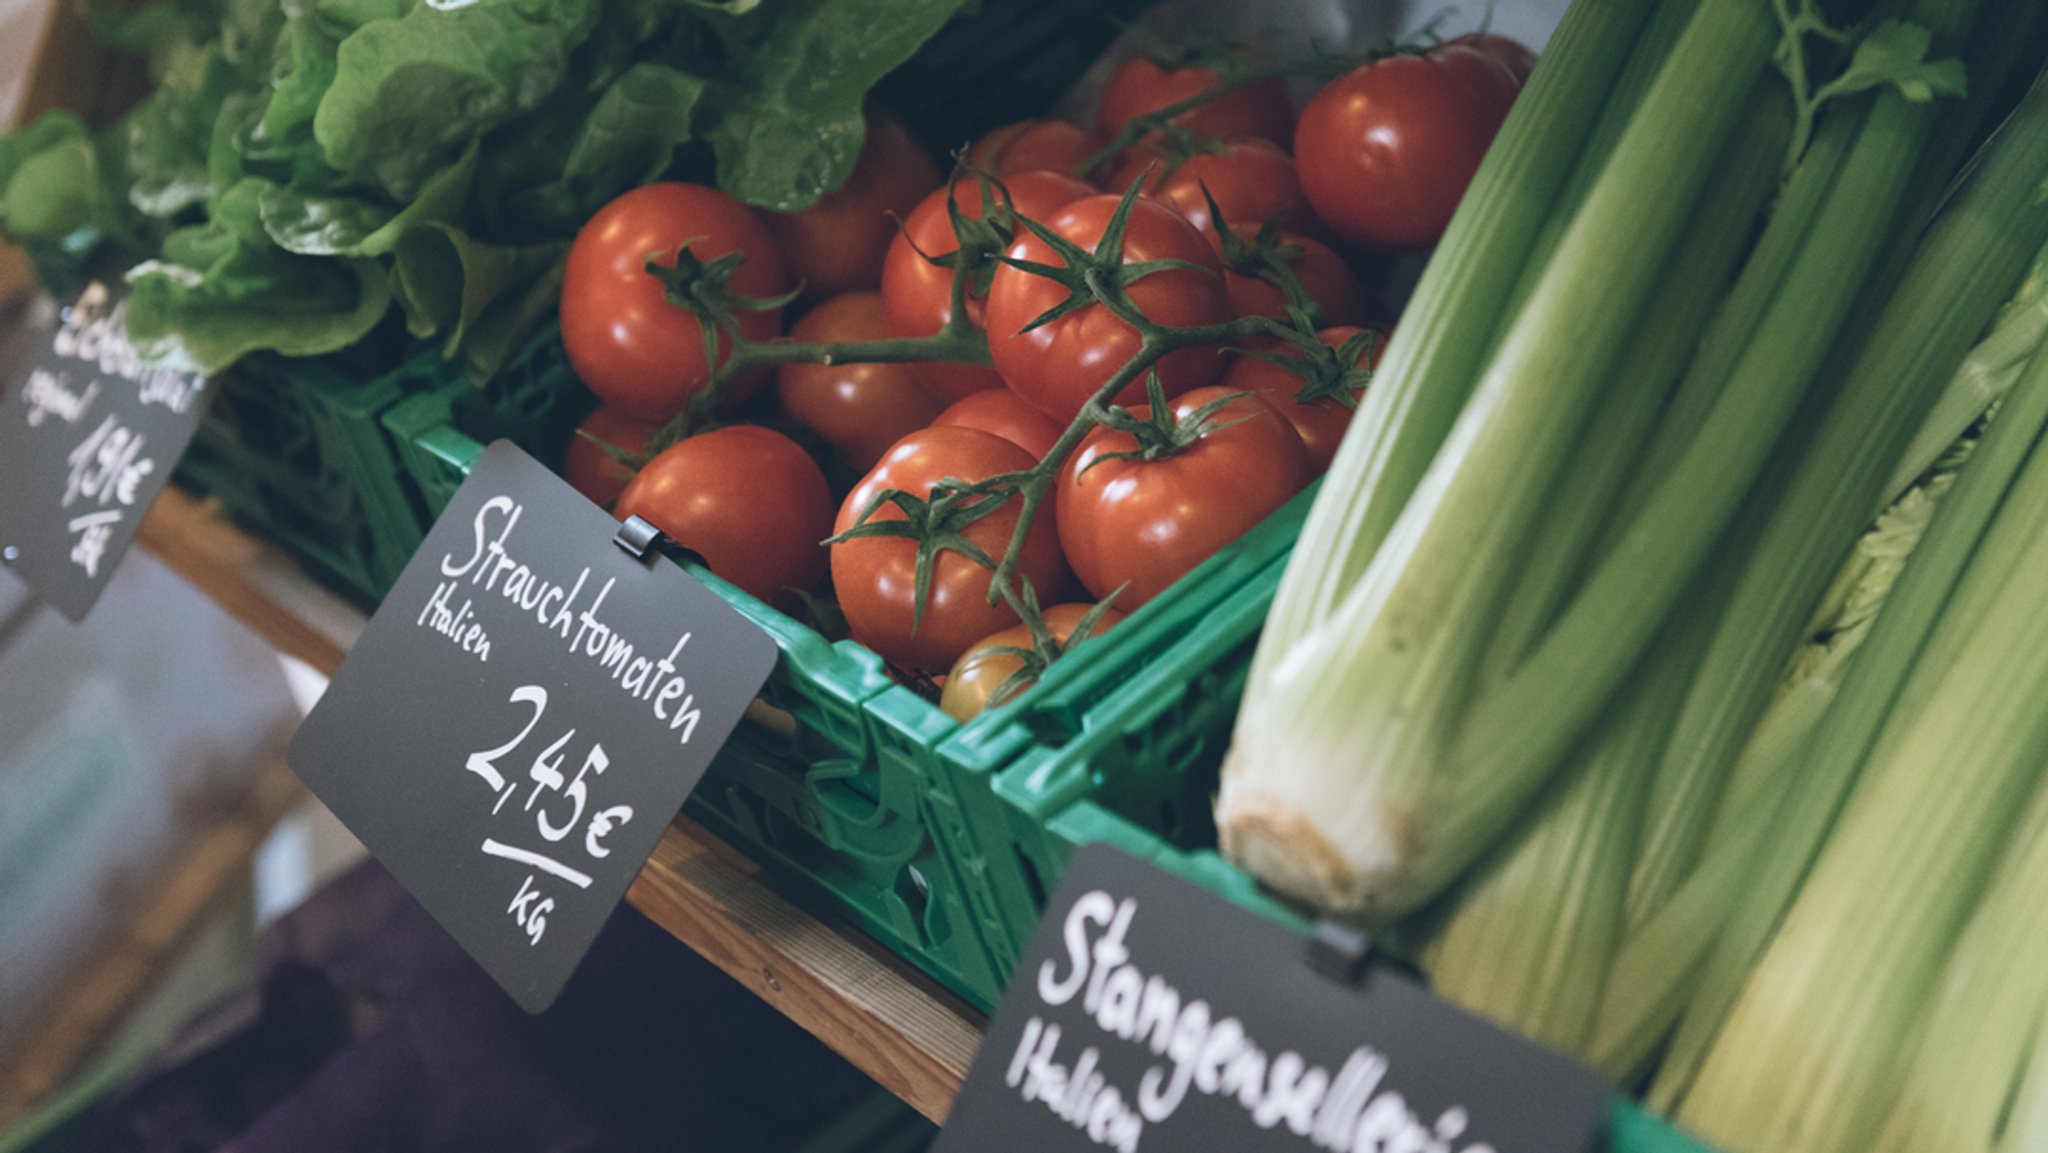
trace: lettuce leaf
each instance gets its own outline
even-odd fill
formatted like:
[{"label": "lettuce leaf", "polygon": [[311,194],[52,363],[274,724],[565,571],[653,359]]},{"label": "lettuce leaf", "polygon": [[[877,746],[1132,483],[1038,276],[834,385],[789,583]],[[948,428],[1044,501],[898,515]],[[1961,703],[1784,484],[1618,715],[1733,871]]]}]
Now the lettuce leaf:
[{"label": "lettuce leaf", "polygon": [[862,102],[878,80],[903,63],[962,6],[963,0],[780,0],[720,27],[739,27],[742,38],[765,32],[756,42],[741,38],[733,47],[740,66],[727,68],[714,88],[715,118],[707,131],[716,153],[720,187],[753,205],[784,212],[804,209],[848,179],[865,137]]}]

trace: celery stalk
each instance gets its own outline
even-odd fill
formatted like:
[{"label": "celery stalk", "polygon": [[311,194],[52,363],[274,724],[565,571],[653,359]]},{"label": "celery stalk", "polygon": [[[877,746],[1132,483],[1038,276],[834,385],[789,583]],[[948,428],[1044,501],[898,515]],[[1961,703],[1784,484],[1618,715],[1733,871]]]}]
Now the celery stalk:
[{"label": "celery stalk", "polygon": [[1734,1149],[1799,1149],[1808,1153],[1862,1153],[1884,1118],[1869,1103],[1892,1099],[1903,1068],[1898,1054],[2027,798],[2039,787],[2048,757],[2048,714],[2038,704],[2048,692],[2048,614],[2038,610],[2048,591],[2048,526],[2035,524],[2021,564],[2002,586],[1922,712],[1907,721],[1890,757],[1871,764],[1781,928],[1699,1071],[1677,1116],[1682,1124],[1709,1140]]},{"label": "celery stalk", "polygon": [[[1560,196],[1653,12],[1685,7],[1648,0],[1579,0],[1568,9],[1432,256],[1346,439],[1361,442],[1335,459],[1324,486],[1371,494],[1365,500],[1316,506],[1299,547],[1314,558],[1293,581],[1299,591],[1277,599],[1265,633],[1289,639],[1315,627],[1361,572],[1431,460],[1468,395],[1489,349],[1475,334],[1496,332],[1520,271],[1526,266]],[[1653,40],[1648,50],[1661,58],[1663,46]]]},{"label": "celery stalk", "polygon": [[[2048,356],[2037,355],[1961,470],[1907,562],[1835,692],[1811,685],[1799,691],[1828,695],[1827,709],[1809,731],[1782,717],[1786,731],[1758,732],[1744,756],[1775,757],[1782,770],[1754,774],[1765,783],[1717,825],[1707,858],[1653,918],[1633,930],[1612,967],[1589,1058],[1620,1080],[1633,1080],[1691,997],[1691,1029],[1665,1058],[1665,1073],[1649,1099],[1666,1105],[1681,1089],[1797,887],[1910,674],[1920,668],[1947,667],[1955,649],[1929,643],[1929,633],[1947,610],[1961,629],[1974,619],[1959,601],[1984,600],[1967,594],[2009,573],[2025,536],[2015,528],[2048,518],[2048,469],[2031,469],[2032,487],[2014,481],[2048,422]],[[1994,515],[2004,517],[2005,531],[1980,541]]]},{"label": "celery stalk", "polygon": [[2044,1016],[2037,1032],[2029,1063],[2014,1094],[2014,1104],[1995,1153],[2031,1153],[2048,1147],[2048,1016]]},{"label": "celery stalk", "polygon": [[[1876,429],[1898,434],[1901,410],[1918,402],[1922,410],[1954,368],[2048,238],[2048,200],[2038,193],[2048,173],[2048,82],[2038,80],[2016,113],[1987,146],[1981,164],[1920,246],[1911,269],[1871,334],[1821,435],[1825,443],[1855,442],[1836,456],[1842,472],[1804,471],[1806,507],[1819,523],[1830,523],[1870,499],[1866,476],[1885,476],[1891,464],[1863,451]],[[1893,693],[1880,684],[1845,718],[1845,733],[1815,738],[1809,762],[1800,768],[1790,808],[1801,822],[1762,866],[1754,887],[1716,942],[1708,971],[1653,1091],[1657,1100],[1669,1100],[1681,1092],[1741,979],[1770,931],[1827,824],[1841,790],[1856,772],[1876,719],[1908,708],[1917,691],[1911,683]],[[1899,674],[1922,646],[1911,630],[1880,660],[1892,669],[1870,674],[1881,682]],[[1916,661],[1929,667],[1931,654],[1960,643],[1961,630],[1944,627]],[[1931,570],[1961,563],[1949,549],[1969,549],[1967,543],[1929,550]],[[2006,421],[1994,421],[1976,456],[2010,460],[2010,454],[1988,452]],[[1798,522],[1784,522],[1781,554],[1800,552],[1791,538]],[[1974,459],[1957,484],[1960,491],[1980,462]],[[1915,596],[1940,597],[1947,583]],[[1887,752],[1882,733],[1875,751]]]},{"label": "celery stalk", "polygon": [[[1575,427],[1596,400],[1728,134],[1738,125],[1775,41],[1776,23],[1762,4],[1703,4],[1671,55],[1545,271],[1544,280],[1512,323],[1439,453],[1369,564],[1324,625],[1298,640],[1281,660],[1257,662],[1218,798],[1218,817],[1224,850],[1274,887],[1343,913],[1397,914],[1429,898],[1481,849],[1484,831],[1457,827],[1467,811],[1457,800],[1440,810],[1436,798],[1465,790],[1462,772],[1447,785],[1436,776],[1491,623],[1543,493],[1565,464]],[[1332,777],[1359,781],[1340,798],[1329,795]],[[1314,566],[1297,555],[1289,573]],[[1363,442],[1351,436],[1339,459]]]},{"label": "celery stalk", "polygon": [[1663,421],[1688,362],[1748,251],[1727,241],[1728,236],[1748,234],[1779,182],[1779,167],[1790,126],[1785,94],[1769,86],[1755,93],[1747,118],[1717,166],[1715,182],[1669,264],[1669,270],[1618,365],[1628,384],[1609,390],[1580,435],[1574,461],[1545,500],[1546,523],[1522,563],[1502,619],[1490,641],[1478,683],[1490,687],[1509,675],[1589,568],[1602,537],[1660,465],[1634,446],[1646,443],[1653,432],[1687,420],[1685,413]]},{"label": "celery stalk", "polygon": [[2005,860],[1951,956],[1914,1047],[1911,1063],[1873,1153],[1936,1153],[1953,1148],[1993,1150],[2017,1070],[2023,1068],[2040,1021],[2048,1010],[2048,969],[2040,961],[2048,952],[2048,820],[2048,789],[2038,792]]},{"label": "celery stalk", "polygon": [[[1716,614],[1704,611],[1674,621],[1673,630],[1650,653],[1626,690],[1575,753],[1576,772],[1555,785],[1535,816],[1474,870],[1453,899],[1456,904],[1421,957],[1435,992],[1522,1035],[1572,1054],[1586,1048],[1612,960],[1622,941],[1624,899],[1650,780],[1641,767],[1662,748]],[[1699,599],[1711,602],[1711,590],[1701,589]]]}]

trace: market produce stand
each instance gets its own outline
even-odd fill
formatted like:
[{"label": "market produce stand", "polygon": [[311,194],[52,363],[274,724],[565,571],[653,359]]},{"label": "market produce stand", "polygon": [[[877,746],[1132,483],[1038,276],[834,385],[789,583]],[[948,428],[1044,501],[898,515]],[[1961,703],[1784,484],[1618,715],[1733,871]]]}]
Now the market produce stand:
[{"label": "market produce stand", "polygon": [[[943,1121],[980,1040],[984,1017],[863,935],[815,916],[779,893],[756,866],[687,817],[676,818],[627,896],[634,906],[933,1121]],[[142,546],[279,650],[328,675],[338,667],[365,621],[360,611],[318,586],[280,552],[225,520],[211,503],[170,488],[156,503],[139,532]]]}]

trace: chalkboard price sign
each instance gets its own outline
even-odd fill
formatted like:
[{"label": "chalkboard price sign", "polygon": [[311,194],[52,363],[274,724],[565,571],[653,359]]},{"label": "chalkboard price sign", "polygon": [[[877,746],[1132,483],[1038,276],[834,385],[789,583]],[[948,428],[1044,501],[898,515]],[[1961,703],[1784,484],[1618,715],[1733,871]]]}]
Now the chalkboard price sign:
[{"label": "chalkboard price sign", "polygon": [[677,564],[614,547],[621,525],[507,441],[491,445],[410,562],[295,738],[288,756],[291,767],[523,1008],[537,1013],[551,1003],[775,664],[775,643]]},{"label": "chalkboard price sign", "polygon": [[1304,937],[1115,849],[1093,844],[1076,851],[997,1013],[933,1153],[1058,1153],[1062,1151],[1294,1153],[1588,1153],[1607,1116],[1607,1090],[1593,1073],[1529,1041],[1507,1034],[1429,994],[1421,985],[1383,966],[1339,973]]},{"label": "chalkboard price sign", "polygon": [[67,310],[34,355],[13,375],[0,399],[0,551],[0,561],[18,574],[48,603],[73,620],[82,619],[96,601],[133,540],[141,518],[161,490],[197,428],[208,395],[204,375],[140,362],[127,340],[124,307],[116,291],[96,282]]}]

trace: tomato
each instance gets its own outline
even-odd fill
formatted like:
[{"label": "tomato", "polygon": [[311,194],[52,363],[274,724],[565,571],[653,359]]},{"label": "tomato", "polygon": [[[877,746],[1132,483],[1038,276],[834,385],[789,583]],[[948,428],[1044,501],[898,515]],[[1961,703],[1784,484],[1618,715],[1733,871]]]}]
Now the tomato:
[{"label": "tomato", "polygon": [[1035,459],[1042,459],[1058,440],[1063,428],[1010,389],[997,387],[964,397],[950,405],[931,422],[934,427],[957,426],[976,428],[996,434],[1030,452]]},{"label": "tomato", "polygon": [[[1304,403],[1295,399],[1309,382],[1287,367],[1246,355],[1235,360],[1218,387],[1225,390],[1255,392],[1273,406],[1293,427],[1308,454],[1317,475],[1327,470],[1356,411],[1332,396],[1323,396]],[[1336,350],[1365,329],[1348,325],[1322,329],[1317,335],[1323,345]],[[1382,331],[1378,339],[1360,351],[1355,364],[1366,369],[1376,368],[1385,346],[1386,333]],[[1300,350],[1284,345],[1282,354],[1300,358]],[[1362,397],[1366,387],[1361,384],[1351,390],[1354,398]]]},{"label": "tomato", "polygon": [[[1256,397],[1240,397],[1216,415],[1216,427],[1180,451],[1151,460],[1112,457],[1139,447],[1131,434],[1099,426],[1086,437],[1059,475],[1056,502],[1060,541],[1078,578],[1098,598],[1128,584],[1115,603],[1128,612],[1148,602],[1188,571],[1268,516],[1309,483],[1314,473],[1300,439],[1273,406]],[[1204,403],[1230,395],[1221,387],[1194,390],[1171,402],[1174,413],[1183,420]]]},{"label": "tomato", "polygon": [[809,589],[824,575],[827,556],[822,542],[830,532],[833,500],[818,464],[787,436],[759,426],[735,425],[714,429],[678,442],[652,459],[616,501],[615,514],[622,520],[638,514],[702,558],[711,571],[757,598],[774,604],[789,605],[792,590]]},{"label": "tomato", "polygon": [[[1066,299],[1067,291],[1056,282],[1010,265],[999,266],[991,280],[986,315],[992,358],[1005,383],[1058,422],[1070,422],[1094,393],[1136,354],[1140,333],[1100,304],[1088,304],[1048,324],[1024,331],[1034,320]],[[1159,202],[1141,199],[1133,203],[1123,243],[1123,264],[1173,258],[1197,267],[1159,270],[1132,283],[1127,292],[1134,305],[1155,324],[1183,327],[1217,324],[1232,319],[1217,256],[1193,225]],[[1094,250],[1119,203],[1118,196],[1102,195],[1073,202],[1047,222],[1049,229],[1084,249]],[[1195,345],[1164,356],[1156,365],[1169,396],[1212,382],[1223,368],[1217,345]],[[1058,265],[1062,260],[1038,237],[1023,233],[1008,251],[1011,258]],[[1146,392],[1141,378],[1112,398],[1119,404],[1136,403]]]},{"label": "tomato", "polygon": [[1254,136],[1209,142],[1191,156],[1179,157],[1157,142],[1143,142],[1123,153],[1108,182],[1110,190],[1122,191],[1142,177],[1146,182],[1144,193],[1167,203],[1200,230],[1213,231],[1208,198],[1213,198],[1227,220],[1257,223],[1277,217],[1282,227],[1295,232],[1318,227],[1304,194],[1294,162],[1280,146]]},{"label": "tomato", "polygon": [[643,454],[659,424],[636,420],[607,406],[599,406],[586,417],[570,440],[565,451],[562,475],[579,492],[595,504],[608,508],[635,475],[634,471],[609,454],[595,442],[602,442],[632,455]]},{"label": "tomato", "polygon": [[[946,207],[946,190],[933,191],[912,211],[890,249],[883,269],[882,292],[890,334],[904,337],[927,336],[938,332],[951,317],[952,268],[939,262],[959,248]],[[1048,220],[1069,202],[1094,194],[1095,188],[1080,179],[1050,171],[1034,170],[1005,177],[1002,191],[992,192],[997,201],[1034,220]],[[935,395],[950,401],[1003,385],[994,369],[969,364],[923,363],[914,368],[919,380]],[[983,186],[979,180],[963,179],[954,185],[951,195],[965,216],[979,220],[983,212]],[[976,327],[984,327],[985,295],[969,294],[965,303],[971,321]]]},{"label": "tomato", "polygon": [[1537,56],[1531,49],[1510,37],[1493,33],[1475,32],[1453,38],[1449,43],[1471,46],[1491,55],[1506,67],[1518,84],[1526,84],[1535,67]]},{"label": "tomato", "polygon": [[[946,677],[939,705],[943,712],[964,723],[991,706],[991,697],[1014,674],[1025,666],[1025,660],[1011,653],[995,651],[1004,648],[1031,649],[1033,643],[1028,626],[1021,623],[977,641],[954,664]],[[1092,606],[1084,604],[1060,604],[1043,610],[1041,615],[1048,632],[1063,646]],[[1092,639],[1121,621],[1124,615],[1112,608],[1104,612],[1088,635]]]},{"label": "tomato", "polygon": [[[1298,250],[1288,267],[1310,297],[1321,306],[1323,323],[1335,325],[1364,325],[1379,319],[1387,311],[1370,296],[1343,258],[1320,241],[1283,231],[1274,238],[1277,248]],[[1242,272],[1226,267],[1226,289],[1236,316],[1264,316],[1286,320],[1287,296],[1280,287],[1250,272]],[[1248,242],[1259,235],[1259,224],[1231,222],[1231,228],[1238,237]]]},{"label": "tomato", "polygon": [[[975,641],[1019,621],[1006,602],[988,603],[991,571],[959,552],[944,550],[936,555],[920,625],[915,622],[916,541],[893,537],[868,537],[839,541],[829,547],[834,589],[853,638],[903,669],[931,672],[946,669]],[[970,482],[1031,467],[1035,463],[1026,451],[993,434],[969,427],[920,429],[895,444],[849,494],[839,510],[834,533],[847,531],[880,493],[893,488],[924,498],[938,481],[950,477]],[[1038,514],[1027,537],[1018,573],[1046,598],[1059,597],[1069,579],[1048,503]],[[994,559],[1002,557],[1017,521],[1016,500],[966,527],[961,534]],[[885,501],[870,519],[903,520],[902,510]]]},{"label": "tomato", "polygon": [[1447,43],[1425,54],[1388,56],[1361,66],[1325,86],[1310,100],[1297,125],[1293,147],[1303,187],[1318,217],[1342,238],[1368,248],[1398,250],[1426,248],[1437,241],[1477,168],[1520,84],[1496,57],[1469,44]]},{"label": "tomato", "polygon": [[[665,287],[645,270],[649,259],[671,267],[684,244],[705,263],[735,251],[747,256],[728,284],[732,291],[747,296],[774,297],[788,289],[783,258],[769,230],[748,207],[723,192],[699,185],[673,182],[644,186],[619,196],[591,218],[571,245],[564,271],[560,307],[562,338],[573,369],[596,395],[622,414],[644,420],[667,420],[710,381],[703,332],[698,316],[667,301]],[[780,308],[738,313],[740,331],[751,340],[767,341],[780,332]]]},{"label": "tomato", "polygon": [[[1099,110],[1099,125],[1105,137],[1114,135],[1130,120],[1213,88],[1219,81],[1218,72],[1204,67],[1167,67],[1140,54],[1124,61],[1113,70],[1103,90]],[[1198,137],[1253,136],[1284,143],[1291,135],[1294,113],[1283,79],[1269,78],[1238,87],[1175,117],[1173,122],[1194,132]]]},{"label": "tomato", "polygon": [[801,283],[807,297],[822,298],[853,290],[874,288],[879,282],[884,258],[897,232],[897,222],[945,180],[939,168],[900,122],[884,113],[870,111],[867,120],[867,137],[848,181],[800,213],[769,213],[766,218],[787,260],[791,280]]},{"label": "tomato", "polygon": [[1017,122],[994,129],[976,140],[966,151],[965,160],[968,165],[1004,177],[1029,170],[1044,169],[1072,175],[1103,146],[1104,140],[1089,128],[1058,119]]},{"label": "tomato", "polygon": [[[925,390],[908,364],[846,361],[833,364],[789,363],[778,367],[776,379],[777,395],[785,411],[835,449],[854,467],[864,470],[872,466],[886,448],[905,435],[932,422],[945,405]],[[888,337],[881,296],[874,292],[855,292],[833,297],[804,315],[791,329],[790,338],[798,342],[836,342],[873,340]]]}]

